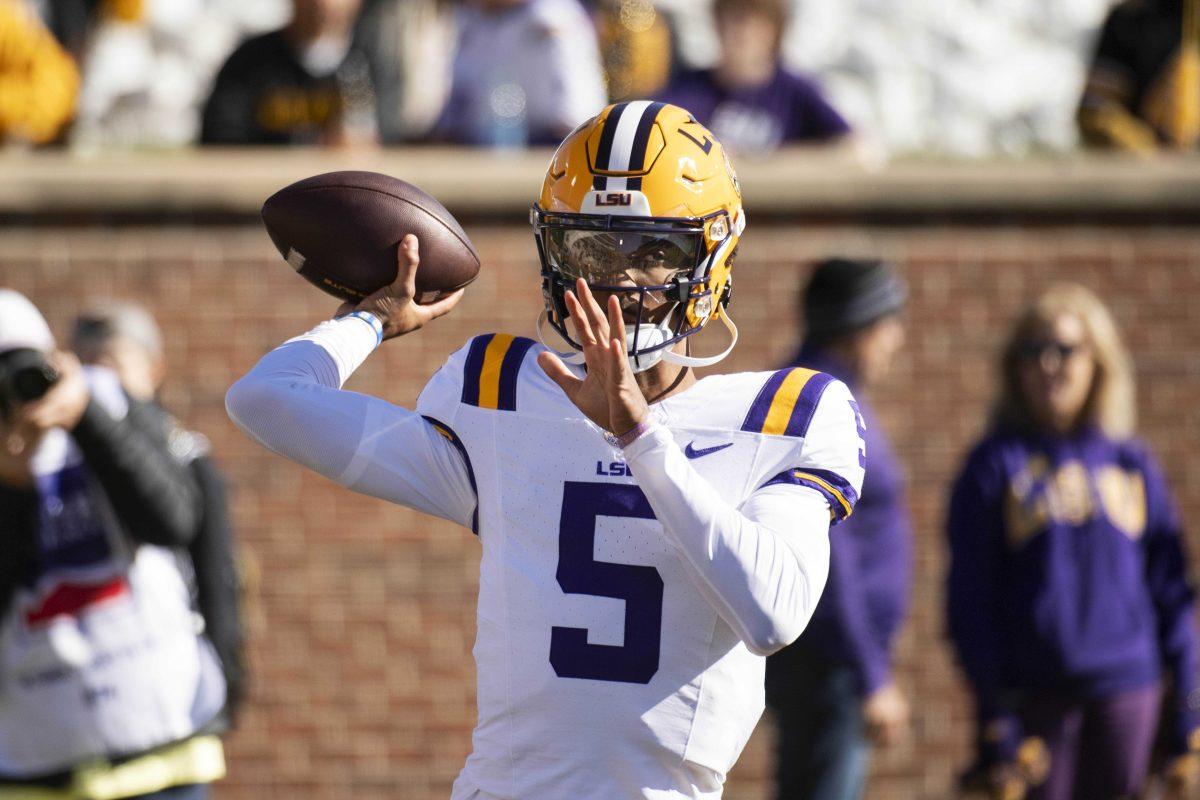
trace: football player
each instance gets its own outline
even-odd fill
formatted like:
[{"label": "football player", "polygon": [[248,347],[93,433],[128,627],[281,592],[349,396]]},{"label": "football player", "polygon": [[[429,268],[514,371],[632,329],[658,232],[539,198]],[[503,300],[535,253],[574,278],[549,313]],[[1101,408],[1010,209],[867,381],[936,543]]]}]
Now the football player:
[{"label": "football player", "polygon": [[[262,444],[353,489],[458,522],[477,533],[483,546],[475,649],[479,707],[472,752],[453,789],[453,799],[716,798],[763,709],[764,656],[793,641],[803,630],[826,582],[829,526],[851,514],[863,476],[862,421],[847,386],[825,374],[799,368],[697,378],[692,368],[716,362],[731,350],[737,334],[728,314],[731,266],[745,222],[737,180],[720,144],[682,108],[637,100],[610,106],[572,133],[556,151],[531,216],[541,264],[545,307],[537,329],[555,347],[500,332],[471,339],[429,380],[413,412],[339,387],[382,341],[410,333],[453,308],[459,293],[425,306],[413,302],[420,248],[412,236],[401,242],[397,282],[266,355],[227,395],[233,421]],[[693,355],[689,344],[716,319],[727,329],[715,356]]]}]

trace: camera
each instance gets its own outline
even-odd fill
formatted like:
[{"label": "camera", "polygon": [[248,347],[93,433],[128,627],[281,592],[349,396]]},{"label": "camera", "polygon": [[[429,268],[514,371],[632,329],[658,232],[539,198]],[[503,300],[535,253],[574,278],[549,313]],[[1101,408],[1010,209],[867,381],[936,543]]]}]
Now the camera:
[{"label": "camera", "polygon": [[0,354],[0,414],[7,418],[18,405],[39,399],[47,393],[60,377],[58,372],[47,360],[44,354],[34,349],[20,348]]}]

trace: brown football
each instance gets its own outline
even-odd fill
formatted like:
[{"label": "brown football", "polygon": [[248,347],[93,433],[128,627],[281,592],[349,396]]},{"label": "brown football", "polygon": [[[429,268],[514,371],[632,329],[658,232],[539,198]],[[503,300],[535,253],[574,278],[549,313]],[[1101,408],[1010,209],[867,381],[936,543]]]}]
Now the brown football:
[{"label": "brown football", "polygon": [[289,185],[267,199],[260,212],[270,238],[289,265],[313,285],[343,300],[357,300],[393,282],[397,274],[397,248],[405,234],[418,236],[420,260],[416,281],[418,302],[427,302],[472,282],[481,267],[476,251],[458,222],[436,199],[413,185],[387,175],[362,171],[341,171],[314,176]]}]

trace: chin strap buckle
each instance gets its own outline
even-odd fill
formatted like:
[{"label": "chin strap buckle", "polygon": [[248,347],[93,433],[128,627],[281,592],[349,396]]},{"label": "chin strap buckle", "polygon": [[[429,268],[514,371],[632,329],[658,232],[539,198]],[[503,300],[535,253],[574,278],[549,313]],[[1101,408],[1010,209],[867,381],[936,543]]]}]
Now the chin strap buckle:
[{"label": "chin strap buckle", "polygon": [[686,305],[690,298],[692,279],[688,278],[686,274],[681,273],[672,278],[675,285],[675,299],[680,303]]}]

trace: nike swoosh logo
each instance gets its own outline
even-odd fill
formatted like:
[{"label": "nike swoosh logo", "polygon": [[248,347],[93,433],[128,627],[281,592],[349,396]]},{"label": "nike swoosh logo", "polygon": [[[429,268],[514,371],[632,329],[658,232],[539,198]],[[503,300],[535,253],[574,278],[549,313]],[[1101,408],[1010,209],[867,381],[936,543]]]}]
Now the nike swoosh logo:
[{"label": "nike swoosh logo", "polygon": [[690,442],[685,449],[685,455],[690,459],[696,459],[716,452],[732,446],[732,442],[727,443],[705,448],[695,449],[694,442]]}]

